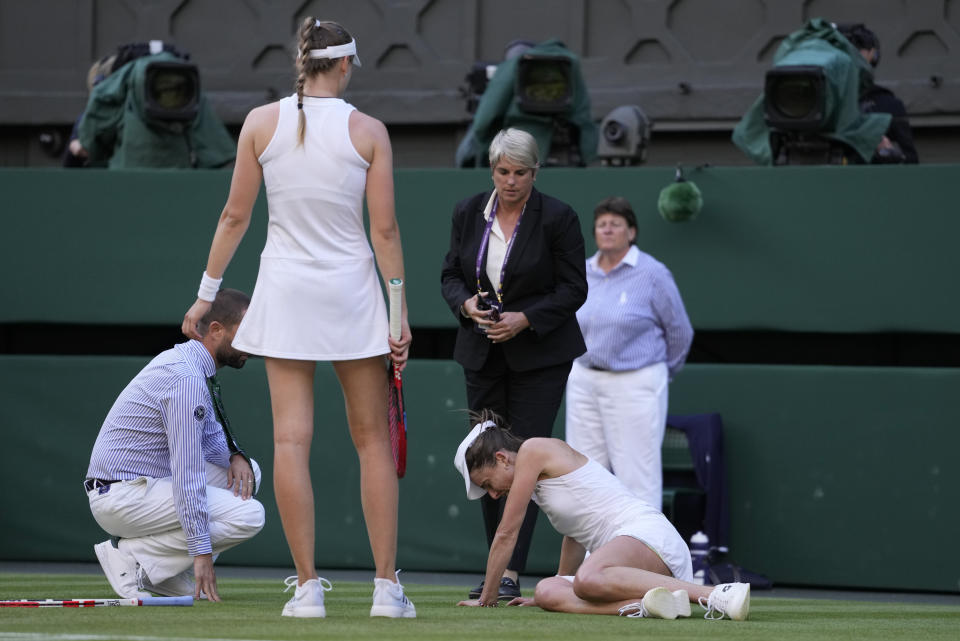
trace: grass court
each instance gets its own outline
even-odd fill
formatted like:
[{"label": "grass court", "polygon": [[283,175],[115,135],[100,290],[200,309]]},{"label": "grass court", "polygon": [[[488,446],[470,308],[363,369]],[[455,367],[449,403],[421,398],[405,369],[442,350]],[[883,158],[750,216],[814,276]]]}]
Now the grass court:
[{"label": "grass court", "polygon": [[[192,640],[221,641],[327,639],[418,641],[492,639],[503,640],[582,639],[597,640],[648,637],[663,641],[718,639],[757,640],[867,639],[876,640],[922,639],[926,641],[957,639],[960,634],[960,606],[910,602],[886,602],[767,597],[757,590],[753,595],[749,621],[704,621],[701,608],[695,605],[690,619],[663,620],[546,613],[536,608],[457,608],[454,604],[465,595],[463,586],[404,583],[406,591],[417,608],[418,618],[405,620],[372,619],[368,616],[373,582],[335,581],[333,591],[326,593],[327,619],[295,619],[280,617],[280,610],[292,593],[284,593],[282,579],[221,577],[217,580],[224,603],[214,604],[201,601],[190,607],[4,608],[0,612],[0,641],[167,641]],[[36,598],[114,598],[104,577],[92,574],[58,574],[0,573],[0,599]]]}]

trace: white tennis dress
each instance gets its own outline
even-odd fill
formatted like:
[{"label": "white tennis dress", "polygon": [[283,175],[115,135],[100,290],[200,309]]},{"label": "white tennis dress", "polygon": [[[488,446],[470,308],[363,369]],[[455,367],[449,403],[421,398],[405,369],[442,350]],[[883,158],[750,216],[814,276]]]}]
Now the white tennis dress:
[{"label": "white tennis dress", "polygon": [[353,106],[337,98],[302,98],[306,121],[304,145],[297,146],[297,96],[293,95],[280,100],[279,118],[274,136],[258,159],[263,169],[269,215],[267,237],[250,306],[232,343],[235,348],[252,354],[302,360],[349,360],[389,353],[387,313],[374,259],[363,225],[363,202],[368,164],[359,154],[350,140],[348,122]]},{"label": "white tennis dress", "polygon": [[629,536],[643,542],[663,560],[675,578],[690,582],[692,578],[692,565],[689,550],[679,533],[662,513],[635,495],[617,478],[597,462],[589,459],[586,464],[568,474],[537,482],[533,498],[558,532],[577,541],[591,553],[618,536]]}]

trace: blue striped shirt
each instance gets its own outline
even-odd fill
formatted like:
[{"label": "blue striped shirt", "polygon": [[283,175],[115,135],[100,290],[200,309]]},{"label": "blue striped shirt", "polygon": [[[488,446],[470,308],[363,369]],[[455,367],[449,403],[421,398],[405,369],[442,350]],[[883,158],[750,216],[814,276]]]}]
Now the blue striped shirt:
[{"label": "blue striped shirt", "polygon": [[587,260],[586,272],[589,289],[587,300],[576,314],[588,351],[576,361],[584,366],[614,371],[636,370],[659,362],[666,362],[671,379],[682,367],[692,342],[693,331],[678,290],[670,272],[664,265],[632,245],[622,261],[607,274],[598,265],[599,252]]},{"label": "blue striped shirt", "polygon": [[131,480],[142,476],[153,478],[172,477],[174,503],[187,540],[189,555],[210,553],[209,515],[207,506],[205,461],[225,467],[229,465],[230,454],[222,428],[216,418],[205,379],[216,372],[215,360],[201,342],[190,340],[158,355],[129,383],[114,403],[101,428],[92,452],[87,478],[107,480]]}]

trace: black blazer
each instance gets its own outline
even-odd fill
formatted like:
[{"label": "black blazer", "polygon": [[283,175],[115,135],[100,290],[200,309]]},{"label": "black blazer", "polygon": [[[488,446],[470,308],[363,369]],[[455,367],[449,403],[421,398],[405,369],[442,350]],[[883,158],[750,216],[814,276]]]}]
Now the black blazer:
[{"label": "black blazer", "polygon": [[[577,214],[569,205],[533,189],[508,259],[503,287],[504,311],[519,311],[525,314],[532,326],[501,345],[508,365],[513,371],[527,371],[571,361],[587,350],[575,314],[587,297],[584,242]],[[460,201],[454,209],[449,250],[443,262],[441,280],[443,297],[460,324],[453,357],[467,370],[480,370],[486,361],[491,343],[486,336],[475,331],[473,320],[460,314],[460,305],[477,293],[476,260],[485,225],[483,210],[492,192],[488,191]],[[485,292],[495,291],[483,269],[480,282]]]}]

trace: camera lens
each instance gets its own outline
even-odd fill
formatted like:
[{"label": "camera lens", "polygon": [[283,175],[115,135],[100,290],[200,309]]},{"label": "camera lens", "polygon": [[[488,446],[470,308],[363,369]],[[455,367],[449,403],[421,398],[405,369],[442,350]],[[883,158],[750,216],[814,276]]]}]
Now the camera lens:
[{"label": "camera lens", "polygon": [[144,83],[144,111],[147,118],[167,122],[184,122],[193,120],[198,114],[200,99],[200,87],[198,71],[195,66],[179,62],[165,61],[153,61],[146,66]]},{"label": "camera lens", "polygon": [[800,119],[809,116],[818,106],[818,95],[817,88],[811,78],[806,76],[797,77],[784,77],[779,79],[773,89],[772,101],[776,110],[788,118]]},{"label": "camera lens", "polygon": [[151,97],[158,106],[165,109],[181,109],[195,100],[195,93],[196,87],[188,75],[174,71],[164,71],[153,76],[149,87]]},{"label": "camera lens", "polygon": [[615,120],[611,120],[604,124],[603,129],[603,136],[606,141],[613,144],[618,143],[626,136],[626,127],[621,123]]}]

